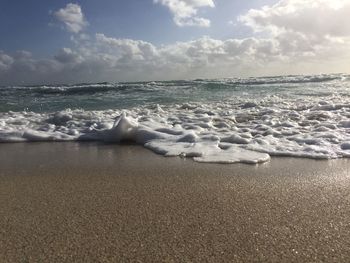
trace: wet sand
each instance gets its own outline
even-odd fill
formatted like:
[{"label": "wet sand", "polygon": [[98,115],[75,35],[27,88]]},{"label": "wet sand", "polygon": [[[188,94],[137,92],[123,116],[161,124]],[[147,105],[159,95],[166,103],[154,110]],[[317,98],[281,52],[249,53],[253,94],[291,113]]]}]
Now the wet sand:
[{"label": "wet sand", "polygon": [[273,158],[268,164],[256,165],[236,164],[232,165],[200,164],[188,159],[162,157],[138,146],[124,146],[86,143],[17,143],[19,144],[0,144],[0,262],[225,262],[347,262],[350,257],[350,160],[321,161],[291,158]]}]

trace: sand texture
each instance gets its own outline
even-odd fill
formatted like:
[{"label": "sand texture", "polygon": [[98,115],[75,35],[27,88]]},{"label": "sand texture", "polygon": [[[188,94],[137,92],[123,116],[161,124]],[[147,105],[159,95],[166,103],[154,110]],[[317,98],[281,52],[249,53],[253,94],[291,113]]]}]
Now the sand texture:
[{"label": "sand texture", "polygon": [[196,163],[188,159],[162,157],[138,146],[126,146],[89,143],[17,143],[19,144],[0,144],[0,262],[349,262],[350,254],[350,160],[319,161],[293,158],[274,158],[268,163],[256,166],[243,164],[225,165]]}]

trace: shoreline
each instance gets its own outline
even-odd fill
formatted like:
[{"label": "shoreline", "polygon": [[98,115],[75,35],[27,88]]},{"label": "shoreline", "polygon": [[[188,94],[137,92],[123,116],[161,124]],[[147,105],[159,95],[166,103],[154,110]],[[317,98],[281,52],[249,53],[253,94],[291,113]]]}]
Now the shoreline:
[{"label": "shoreline", "polygon": [[350,159],[321,160],[281,157],[272,157],[270,162],[258,165],[238,164],[217,164],[197,163],[192,160],[157,155],[141,146],[67,142],[63,143],[30,143],[0,144],[0,260],[5,262],[38,261],[54,262],[59,261],[111,261],[233,261],[240,262],[263,261],[271,262],[290,261],[306,262],[343,261],[350,257],[350,249],[348,245],[350,210]]}]

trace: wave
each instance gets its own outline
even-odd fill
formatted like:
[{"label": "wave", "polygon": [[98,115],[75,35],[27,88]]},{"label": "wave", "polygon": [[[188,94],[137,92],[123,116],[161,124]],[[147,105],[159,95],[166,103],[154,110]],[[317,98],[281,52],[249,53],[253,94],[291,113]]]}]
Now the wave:
[{"label": "wave", "polygon": [[301,75],[279,76],[265,77],[245,78],[247,79],[237,78],[219,79],[215,80],[205,79],[186,80],[166,81],[140,82],[127,82],[115,83],[115,84],[106,82],[98,83],[83,83],[71,85],[50,85],[28,86],[16,86],[0,87],[0,90],[18,90],[41,93],[53,94],[57,93],[70,95],[68,94],[90,93],[114,91],[119,91],[133,89],[145,90],[154,87],[174,87],[205,86],[209,88],[217,89],[238,86],[265,85],[272,84],[293,84],[329,82],[338,80],[341,81],[349,81],[350,75],[341,74],[323,75]]},{"label": "wave", "polygon": [[59,111],[51,113],[19,112],[10,112],[0,113],[0,142],[47,141],[102,141],[110,143],[119,143],[125,140],[135,142],[159,154],[170,156],[188,157],[200,162],[233,163],[237,162],[254,163],[267,162],[271,156],[288,156],[324,159],[350,157],[350,122],[348,117],[350,110],[350,98],[332,96],[326,100],[310,97],[308,101],[276,95],[253,100],[248,100],[240,98],[233,98],[218,102],[193,103],[147,106],[143,105],[126,110],[106,110],[102,111],[70,110]]},{"label": "wave", "polygon": [[261,77],[254,78],[238,79],[225,79],[217,81],[215,80],[194,80],[200,82],[207,82],[216,84],[231,85],[244,85],[248,86],[276,84],[293,84],[312,83],[316,83],[329,82],[337,80],[344,80],[344,78],[347,78],[346,75],[340,74],[334,75],[297,75],[283,76]]}]

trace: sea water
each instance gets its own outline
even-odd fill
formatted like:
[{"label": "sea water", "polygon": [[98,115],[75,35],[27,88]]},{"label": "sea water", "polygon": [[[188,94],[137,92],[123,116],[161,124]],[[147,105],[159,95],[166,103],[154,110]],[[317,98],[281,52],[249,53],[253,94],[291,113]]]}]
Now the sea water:
[{"label": "sea water", "polygon": [[22,86],[0,87],[0,142],[67,141],[99,141],[118,144],[123,141],[133,141],[159,154],[170,156],[190,157],[199,162],[233,163],[238,162],[255,163],[266,162],[273,156],[286,156],[324,159],[350,157],[350,76],[343,74],[332,75],[294,76],[283,76],[241,79],[237,78],[209,80],[204,79],[177,81],[167,81],[124,83],[105,83],[66,85]]}]

